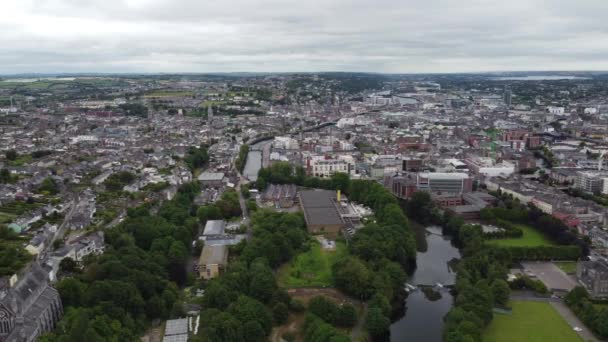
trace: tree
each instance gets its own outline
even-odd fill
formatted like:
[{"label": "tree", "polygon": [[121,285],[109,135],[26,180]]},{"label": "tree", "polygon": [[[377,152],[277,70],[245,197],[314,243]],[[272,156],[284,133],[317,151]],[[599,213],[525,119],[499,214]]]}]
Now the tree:
[{"label": "tree", "polygon": [[371,272],[361,260],[355,257],[345,257],[334,264],[333,269],[334,277],[336,286],[346,292],[359,298],[367,298],[370,294]]},{"label": "tree", "polygon": [[335,322],[336,326],[351,328],[356,324],[357,320],[357,316],[355,307],[349,303],[345,303],[339,307],[336,317]]},{"label": "tree", "polygon": [[510,289],[506,281],[499,279],[495,279],[491,286],[494,299],[494,302],[499,305],[505,306],[509,299],[510,293]]},{"label": "tree", "polygon": [[7,160],[11,161],[15,161],[18,157],[18,153],[14,150],[9,150],[5,152],[5,156]]},{"label": "tree", "polygon": [[73,277],[69,277],[64,279],[57,283],[56,287],[61,297],[62,301],[64,307],[77,307],[82,305],[86,289],[86,285],[79,280]]},{"label": "tree", "polygon": [[62,273],[74,273],[79,271],[79,268],[77,262],[72,259],[73,258],[68,257],[61,259],[59,266],[59,271]]},{"label": "tree", "polygon": [[287,306],[283,303],[278,303],[273,306],[272,310],[274,323],[278,325],[284,324],[287,320],[288,316],[288,310]]},{"label": "tree", "polygon": [[391,306],[389,300],[383,295],[379,293],[377,293],[373,295],[368,304],[369,307],[375,307],[381,309],[381,312],[386,316],[390,315],[391,311]]},{"label": "tree", "polygon": [[250,273],[256,275],[253,276],[249,285],[249,292],[252,297],[261,301],[267,303],[271,300],[273,295],[277,288],[276,281],[271,268],[263,262],[254,262],[251,267]]},{"label": "tree", "polygon": [[213,205],[205,205],[207,206],[202,206],[198,208],[197,212],[197,216],[202,224],[204,224],[209,220],[217,220],[222,218],[221,212],[217,206]]},{"label": "tree", "polygon": [[348,174],[339,172],[340,173],[336,173],[331,176],[331,180],[332,186],[334,189],[342,191],[344,193],[348,192],[350,187],[350,178]]},{"label": "tree", "polygon": [[259,323],[263,330],[266,336],[271,333],[273,320],[272,315],[269,311],[260,301],[244,295],[240,295],[236,301],[229,306],[228,311],[237,319],[242,322],[255,321]]},{"label": "tree", "polygon": [[3,184],[10,183],[12,179],[11,175],[8,169],[3,169],[5,168],[1,169],[0,170],[0,184]]},{"label": "tree", "polygon": [[262,327],[259,322],[255,321],[247,321],[243,326],[243,333],[244,341],[251,342],[266,342],[266,336]]},{"label": "tree", "polygon": [[38,190],[41,192],[45,192],[51,195],[56,195],[59,191],[58,186],[53,178],[49,177],[48,177],[43,180]]},{"label": "tree", "polygon": [[381,309],[375,307],[371,307],[368,311],[366,322],[366,327],[369,332],[372,336],[378,336],[383,334],[389,330],[390,324],[390,320],[382,313]]},{"label": "tree", "polygon": [[242,323],[232,315],[226,312],[221,312],[217,314],[211,314],[203,312],[203,316],[210,317],[207,326],[203,328],[206,332],[208,340],[212,342],[238,342],[243,341],[244,336]]},{"label": "tree", "polygon": [[316,296],[310,300],[308,307],[309,312],[317,316],[327,322],[333,325],[336,320],[338,313],[338,308],[336,304],[323,296]]}]

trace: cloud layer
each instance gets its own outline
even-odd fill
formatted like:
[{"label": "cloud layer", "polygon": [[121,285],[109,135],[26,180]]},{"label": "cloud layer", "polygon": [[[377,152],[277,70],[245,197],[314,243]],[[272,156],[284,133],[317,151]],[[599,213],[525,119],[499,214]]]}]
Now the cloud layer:
[{"label": "cloud layer", "polygon": [[249,71],[263,72],[318,71],[421,72],[461,72],[515,70],[608,70],[608,1],[604,0],[459,0],[222,0],[5,0],[0,18],[0,73],[45,72],[216,72]]}]

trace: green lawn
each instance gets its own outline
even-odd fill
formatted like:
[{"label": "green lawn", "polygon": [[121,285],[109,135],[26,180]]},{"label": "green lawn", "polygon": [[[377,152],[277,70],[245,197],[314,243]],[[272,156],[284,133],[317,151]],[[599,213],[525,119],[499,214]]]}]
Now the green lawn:
[{"label": "green lawn", "polygon": [[346,254],[346,245],[342,242],[337,242],[335,251],[326,251],[322,250],[320,244],[315,241],[309,251],[299,254],[289,263],[282,266],[279,270],[278,278],[280,286],[289,287],[328,286],[333,286],[332,265],[342,256]]},{"label": "green lawn", "polygon": [[534,229],[526,225],[517,224],[517,227],[523,230],[523,236],[520,238],[492,239],[487,241],[487,244],[504,247],[524,247],[547,246],[556,245],[552,242],[541,233]]},{"label": "green lawn", "polygon": [[577,261],[561,261],[559,262],[554,262],[555,265],[563,271],[568,274],[571,274],[576,272],[577,265]]},{"label": "green lawn", "polygon": [[560,315],[549,303],[526,301],[514,301],[510,303],[513,310],[512,315],[502,314],[494,314],[494,318],[483,334],[483,342],[538,342],[542,341],[561,342],[578,342],[583,340],[576,333]]}]

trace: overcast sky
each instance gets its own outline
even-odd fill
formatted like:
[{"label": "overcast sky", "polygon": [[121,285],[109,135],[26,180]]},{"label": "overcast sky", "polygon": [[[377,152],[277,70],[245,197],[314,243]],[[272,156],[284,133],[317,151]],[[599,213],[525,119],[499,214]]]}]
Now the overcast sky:
[{"label": "overcast sky", "polygon": [[313,71],[428,72],[460,72],[538,70],[608,70],[608,0],[294,0],[0,0],[0,73],[47,72],[224,72],[241,71],[264,72]]}]

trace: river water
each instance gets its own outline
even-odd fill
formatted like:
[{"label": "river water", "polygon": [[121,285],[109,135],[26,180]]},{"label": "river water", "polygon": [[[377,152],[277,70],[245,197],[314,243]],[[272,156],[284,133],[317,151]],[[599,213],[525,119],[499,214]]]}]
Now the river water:
[{"label": "river water", "polygon": [[250,150],[248,153],[246,163],[243,171],[243,175],[248,179],[254,183],[257,179],[259,170],[262,168],[263,158],[262,149],[272,141],[266,140],[250,146]]},{"label": "river water", "polygon": [[408,283],[416,286],[423,285],[434,287],[432,296],[428,296],[420,289],[410,292],[405,302],[405,310],[404,315],[392,324],[390,330],[390,341],[405,341],[440,342],[442,338],[443,318],[450,309],[453,303],[453,297],[446,288],[437,287],[437,283],[444,285],[453,285],[456,274],[449,265],[460,257],[459,250],[453,246],[449,237],[443,236],[440,227],[424,227],[410,220],[410,225],[415,230],[418,250],[417,257],[417,268],[408,279]]},{"label": "river water", "polygon": [[258,172],[262,165],[262,152],[255,150],[250,150],[248,153],[245,167],[243,173],[244,176],[251,181],[257,181]]}]

